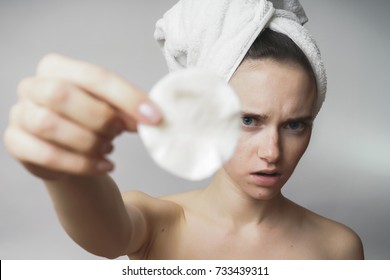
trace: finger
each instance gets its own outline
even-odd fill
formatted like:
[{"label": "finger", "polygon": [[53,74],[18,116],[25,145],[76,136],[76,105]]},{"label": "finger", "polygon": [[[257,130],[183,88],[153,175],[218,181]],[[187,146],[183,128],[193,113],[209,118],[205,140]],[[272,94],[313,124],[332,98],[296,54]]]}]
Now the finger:
[{"label": "finger", "polygon": [[39,76],[55,77],[67,80],[80,86],[86,90],[109,103],[113,106],[117,108],[128,116],[134,118],[138,121],[147,124],[157,124],[161,120],[162,116],[160,111],[156,105],[144,94],[137,88],[116,75],[100,67],[84,62],[68,58],[55,54],[51,54],[44,57],[39,64],[37,72]]},{"label": "finger", "polygon": [[78,125],[43,107],[38,106],[33,103],[28,101],[24,101],[14,106],[11,111],[10,122],[19,126],[23,129],[40,138],[54,143],[76,152],[100,156],[108,153],[112,151],[113,147],[111,143],[111,139],[101,137],[86,129]]},{"label": "finger", "polygon": [[93,158],[80,154],[71,152],[44,141],[14,126],[10,126],[5,132],[4,139],[7,148],[14,157],[23,162],[31,163],[48,169],[72,174],[85,175],[96,175],[103,174],[109,171],[113,170],[113,164],[105,158]]},{"label": "finger", "polygon": [[124,129],[124,125],[123,121],[119,119],[119,114],[114,108],[100,100],[94,98],[84,91],[71,83],[54,78],[27,78],[20,83],[18,89],[18,93],[21,98],[25,100],[33,100],[33,102],[48,108],[83,126],[104,136],[112,138],[118,134]]}]

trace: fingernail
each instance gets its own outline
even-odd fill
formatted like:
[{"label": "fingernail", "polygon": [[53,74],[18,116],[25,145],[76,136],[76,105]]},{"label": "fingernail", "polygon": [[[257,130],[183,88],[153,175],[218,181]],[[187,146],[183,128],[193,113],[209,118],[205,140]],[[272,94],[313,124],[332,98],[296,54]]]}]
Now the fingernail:
[{"label": "fingernail", "polygon": [[112,163],[108,162],[109,161],[101,160],[103,161],[99,161],[96,165],[96,168],[98,172],[105,172],[113,170],[113,166],[114,167]]},{"label": "fingernail", "polygon": [[162,118],[162,114],[161,113],[158,109],[151,105],[147,103],[142,103],[139,107],[139,112],[145,117],[149,120],[154,123],[156,123]]}]

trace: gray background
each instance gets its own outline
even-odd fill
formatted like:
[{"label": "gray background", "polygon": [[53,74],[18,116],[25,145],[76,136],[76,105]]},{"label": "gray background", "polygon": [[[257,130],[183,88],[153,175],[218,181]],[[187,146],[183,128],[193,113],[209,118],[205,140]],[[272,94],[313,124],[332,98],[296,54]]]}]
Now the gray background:
[{"label": "gray background", "polygon": [[[390,259],[390,207],[388,202],[390,193],[390,95],[389,91],[390,39],[389,33],[390,21],[390,0],[362,1],[343,1],[337,0],[317,1],[301,0],[310,19],[308,26],[321,47],[329,78],[329,87],[327,99],[316,121],[312,142],[294,175],[285,187],[285,195],[318,213],[349,225],[362,237],[367,259]],[[167,72],[164,60],[152,36],[155,22],[176,0],[143,1],[127,0],[114,1],[90,0],[48,1],[0,0],[0,90],[2,98],[0,105],[0,131],[4,132],[7,122],[9,109],[16,100],[15,89],[19,80],[34,73],[36,64],[43,55],[49,52],[57,52],[101,65],[120,74],[146,91]],[[1,144],[0,149],[0,259],[93,259],[98,258],[84,251],[71,241],[61,228],[56,218],[47,194],[40,181],[28,174],[17,162],[12,159]],[[122,190],[139,189],[156,196],[186,190],[205,185],[207,181],[192,183],[177,179],[157,168],[147,155],[137,135],[126,134],[116,140],[116,150],[112,157],[117,166],[113,175]]]}]

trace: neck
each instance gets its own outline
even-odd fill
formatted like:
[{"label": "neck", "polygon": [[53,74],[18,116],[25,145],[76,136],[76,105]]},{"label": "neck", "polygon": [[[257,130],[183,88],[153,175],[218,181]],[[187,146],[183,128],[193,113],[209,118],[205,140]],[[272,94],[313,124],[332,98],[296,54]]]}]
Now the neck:
[{"label": "neck", "polygon": [[222,168],[215,176],[209,185],[204,191],[205,199],[208,199],[208,214],[213,213],[216,220],[235,226],[239,226],[251,224],[260,224],[266,221],[273,222],[277,222],[280,218],[285,199],[280,192],[271,199],[263,200],[251,197],[251,196],[243,191],[229,176]]}]

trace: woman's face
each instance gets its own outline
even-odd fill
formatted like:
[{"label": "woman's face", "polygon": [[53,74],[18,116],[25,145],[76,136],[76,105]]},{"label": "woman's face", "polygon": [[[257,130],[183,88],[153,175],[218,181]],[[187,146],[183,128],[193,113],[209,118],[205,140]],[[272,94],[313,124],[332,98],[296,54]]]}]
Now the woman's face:
[{"label": "woman's face", "polygon": [[268,200],[279,194],[281,189],[293,172],[298,162],[308,146],[311,136],[313,117],[313,112],[316,96],[315,80],[299,65],[267,59],[261,60],[244,61],[230,80],[231,85],[239,95],[242,105],[242,135],[236,151],[232,158],[224,165],[224,170],[231,181],[247,194],[256,199]]}]

